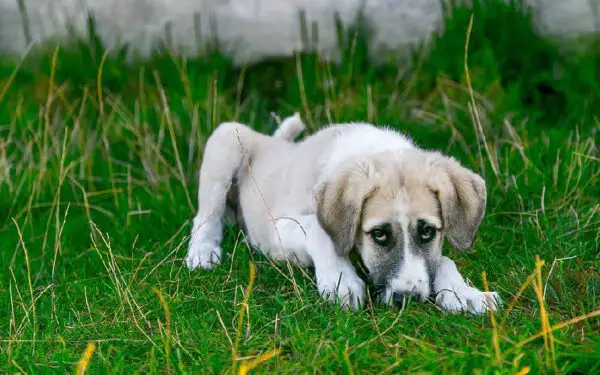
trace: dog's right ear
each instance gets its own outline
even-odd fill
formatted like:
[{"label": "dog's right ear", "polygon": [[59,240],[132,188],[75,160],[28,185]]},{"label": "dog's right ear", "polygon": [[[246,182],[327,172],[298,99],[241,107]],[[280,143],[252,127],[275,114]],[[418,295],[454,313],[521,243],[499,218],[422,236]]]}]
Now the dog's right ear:
[{"label": "dog's right ear", "polygon": [[333,241],[337,253],[342,256],[347,256],[353,247],[362,212],[363,203],[376,188],[376,173],[373,166],[368,162],[358,163],[354,162],[340,169],[335,174],[319,185],[316,192],[317,210],[317,215],[319,223]]},{"label": "dog's right ear", "polygon": [[429,184],[433,192],[437,195],[440,205],[444,226],[450,242],[456,249],[467,250],[472,246],[478,229],[483,219],[486,207],[487,196],[485,181],[477,174],[458,163],[455,159],[435,153],[433,157],[437,158],[436,169],[430,171],[432,179]]}]

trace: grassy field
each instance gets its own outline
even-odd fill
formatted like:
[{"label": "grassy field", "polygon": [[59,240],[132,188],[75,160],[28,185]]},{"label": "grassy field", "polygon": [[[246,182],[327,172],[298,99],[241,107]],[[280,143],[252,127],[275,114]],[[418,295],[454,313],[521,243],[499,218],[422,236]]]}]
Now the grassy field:
[{"label": "grassy field", "polygon": [[[348,29],[340,39],[344,52],[340,64],[329,64],[308,53],[289,58],[277,58],[246,68],[233,68],[229,60],[211,48],[205,56],[186,60],[164,51],[144,62],[125,64],[125,51],[108,55],[96,38],[32,52],[23,61],[0,57],[0,373],[73,373],[80,362],[92,373],[242,373],[254,365],[254,372],[417,373],[600,373],[600,190],[599,179],[600,44],[593,40],[580,41],[585,48],[564,50],[534,33],[529,17],[493,0],[483,9],[476,0],[474,8],[458,7],[447,15],[445,32],[434,37],[429,47],[414,49],[412,70],[401,68],[391,60],[375,66],[367,61],[368,37],[367,28]],[[506,304],[495,316],[448,315],[432,304],[410,304],[403,311],[372,304],[359,313],[345,312],[319,299],[310,271],[272,262],[249,249],[241,232],[228,227],[223,265],[214,270],[189,272],[183,265],[191,219],[195,211],[198,170],[206,138],[221,121],[238,120],[270,133],[278,126],[274,114],[283,117],[299,110],[312,131],[327,123],[356,120],[392,125],[412,135],[420,145],[450,153],[486,178],[488,189],[488,209],[472,252],[460,253],[445,245],[444,249],[475,286],[499,291]],[[474,14],[473,26],[466,44],[470,15]]]}]

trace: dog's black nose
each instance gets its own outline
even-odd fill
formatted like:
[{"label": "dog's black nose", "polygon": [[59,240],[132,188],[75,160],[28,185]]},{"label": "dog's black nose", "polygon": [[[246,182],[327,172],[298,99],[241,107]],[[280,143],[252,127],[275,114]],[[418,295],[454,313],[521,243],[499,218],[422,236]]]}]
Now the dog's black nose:
[{"label": "dog's black nose", "polygon": [[394,292],[392,298],[393,304],[399,307],[401,307],[405,305],[409,300],[415,298],[413,297],[415,296],[408,292]]}]

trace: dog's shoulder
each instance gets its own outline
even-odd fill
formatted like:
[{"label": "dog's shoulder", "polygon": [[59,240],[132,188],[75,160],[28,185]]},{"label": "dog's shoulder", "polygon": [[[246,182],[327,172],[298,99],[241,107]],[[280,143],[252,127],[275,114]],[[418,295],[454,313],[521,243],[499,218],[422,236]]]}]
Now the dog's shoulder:
[{"label": "dog's shoulder", "polygon": [[322,170],[325,175],[332,173],[342,164],[350,160],[386,151],[400,149],[413,149],[417,147],[410,138],[403,134],[387,126],[377,126],[367,123],[332,124],[319,132],[329,132],[331,137],[327,153],[321,161]]}]

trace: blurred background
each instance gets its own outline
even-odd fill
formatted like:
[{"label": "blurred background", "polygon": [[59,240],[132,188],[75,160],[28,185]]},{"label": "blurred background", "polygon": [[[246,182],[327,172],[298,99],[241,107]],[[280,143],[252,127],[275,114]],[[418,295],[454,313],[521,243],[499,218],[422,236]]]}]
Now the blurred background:
[{"label": "blurred background", "polygon": [[[0,372],[15,373],[187,373],[243,373],[252,368],[263,373],[442,373],[455,374],[600,373],[600,156],[598,150],[600,90],[599,2],[595,0],[493,0],[449,1],[427,0],[228,0],[0,0]],[[455,260],[464,277],[477,288],[497,290],[507,304],[495,315],[479,317],[443,314],[432,300],[397,310],[369,301],[365,310],[351,314],[323,301],[316,292],[311,270],[272,262],[250,249],[240,228],[226,227],[223,265],[211,271],[189,272],[183,265],[192,218],[197,208],[198,173],[206,139],[222,121],[239,121],[268,134],[276,129],[280,119],[298,111],[308,126],[306,135],[335,122],[366,121],[408,133],[420,146],[448,153],[485,178],[488,192],[487,212],[472,251],[461,254],[445,244],[443,252]]]},{"label": "blurred background", "polygon": [[[326,56],[339,57],[336,19],[348,25],[360,16],[371,28],[372,34],[368,40],[374,59],[383,50],[404,50],[429,38],[443,27],[443,7],[454,3],[446,0],[228,0],[42,0],[0,0],[0,52],[23,54],[32,42],[45,42],[55,40],[67,43],[75,39],[89,37],[88,16],[95,17],[97,36],[108,49],[117,50],[124,45],[129,45],[136,54],[146,57],[165,44],[179,55],[193,56],[203,51],[204,45],[217,39],[224,52],[238,64],[255,62],[268,57],[289,55],[308,46]],[[545,36],[572,39],[598,32],[600,24],[600,3],[596,0],[526,0],[521,3],[531,9],[536,30]]]}]

